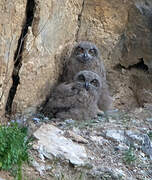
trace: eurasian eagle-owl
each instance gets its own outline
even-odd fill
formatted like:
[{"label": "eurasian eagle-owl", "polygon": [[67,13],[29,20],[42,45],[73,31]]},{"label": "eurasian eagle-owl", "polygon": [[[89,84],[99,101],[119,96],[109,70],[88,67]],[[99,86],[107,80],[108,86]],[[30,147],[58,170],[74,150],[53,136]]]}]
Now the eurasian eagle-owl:
[{"label": "eurasian eagle-owl", "polygon": [[44,108],[44,113],[45,115],[53,117],[62,119],[66,119],[71,118],[77,120],[86,120],[94,118],[97,114],[99,110],[97,105],[98,99],[100,95],[102,86],[102,80],[99,75],[93,72],[84,70],[79,72],[74,76],[73,80],[74,81],[69,83],[65,82],[58,85],[54,90],[48,102]]},{"label": "eurasian eagle-owl", "polygon": [[66,63],[65,64],[63,72],[62,81],[70,82],[74,81],[73,80],[74,75],[83,70],[91,71],[96,73],[101,77],[103,81],[103,85],[101,91],[102,92],[100,97],[99,98],[98,105],[100,110],[106,111],[109,109],[110,109],[112,103],[112,99],[110,96],[107,83],[106,80],[106,71],[102,60],[101,59],[100,51],[99,50],[93,43],[87,41],[83,41],[76,44],[73,49],[70,57]]}]

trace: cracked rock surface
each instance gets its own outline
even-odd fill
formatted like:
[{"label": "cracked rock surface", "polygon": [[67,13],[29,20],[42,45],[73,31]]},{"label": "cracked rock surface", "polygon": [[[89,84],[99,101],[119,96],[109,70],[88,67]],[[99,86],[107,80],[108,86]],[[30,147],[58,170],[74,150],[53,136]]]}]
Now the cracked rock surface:
[{"label": "cracked rock surface", "polygon": [[26,4],[26,0],[15,0],[9,1],[1,0],[0,3],[0,18],[1,16],[0,25],[0,118],[5,112],[5,107],[10,89],[12,85],[12,74],[14,67],[14,55],[16,51],[19,37],[20,37],[21,32],[25,14]]},{"label": "cracked rock surface", "polygon": [[[121,109],[131,109],[137,107],[148,107],[152,101],[151,64],[152,54],[151,47],[152,25],[151,21],[152,13],[151,14],[152,5],[151,0],[95,0],[92,2],[89,0],[64,0],[60,1],[48,0],[43,1],[35,0],[29,1],[19,0],[10,2],[5,1],[1,1],[0,6],[2,16],[5,21],[0,23],[1,27],[0,31],[1,35],[1,47],[0,64],[2,68],[0,70],[0,95],[2,96],[0,100],[0,113],[4,115],[5,109],[13,114],[18,113],[34,113],[45,101],[51,92],[53,87],[58,83],[64,67],[64,61],[68,58],[73,46],[76,41],[85,40],[93,41],[99,48],[107,71],[107,77],[110,91],[114,99],[114,107]],[[19,48],[19,62],[14,61],[15,53]],[[18,46],[20,40],[24,41],[23,46]],[[26,33],[22,35],[26,23]],[[11,87],[15,88],[12,95]]]}]

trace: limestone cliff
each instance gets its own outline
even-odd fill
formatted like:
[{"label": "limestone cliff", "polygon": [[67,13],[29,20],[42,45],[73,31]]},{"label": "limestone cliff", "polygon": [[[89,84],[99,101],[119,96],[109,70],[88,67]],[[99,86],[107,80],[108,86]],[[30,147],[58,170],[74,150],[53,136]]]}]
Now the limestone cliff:
[{"label": "limestone cliff", "polygon": [[0,21],[0,36],[1,40],[0,49],[1,54],[0,62],[1,66],[0,73],[1,113],[3,115],[5,108],[7,112],[25,112],[29,111],[33,112],[44,102],[52,87],[57,83],[59,78],[62,73],[63,66],[66,54],[70,52],[75,41],[84,40],[90,40],[97,44],[101,52],[107,71],[108,80],[112,96],[114,97],[114,106],[120,108],[127,108],[146,105],[144,104],[152,103],[151,67],[152,69],[152,25],[151,21],[152,15],[152,4],[151,0],[96,0],[92,1],[88,0],[46,0],[42,1],[38,0],[19,0],[9,3],[2,0],[0,4],[1,16],[4,16],[4,22]]}]

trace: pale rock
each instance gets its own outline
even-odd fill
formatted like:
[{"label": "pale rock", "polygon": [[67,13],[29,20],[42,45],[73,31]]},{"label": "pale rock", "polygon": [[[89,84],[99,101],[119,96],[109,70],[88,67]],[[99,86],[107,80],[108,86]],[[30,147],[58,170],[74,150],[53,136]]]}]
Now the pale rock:
[{"label": "pale rock", "polygon": [[115,150],[125,151],[129,149],[129,147],[124,143],[123,143],[119,144],[119,145],[115,147]]},{"label": "pale rock", "polygon": [[37,161],[33,160],[31,163],[34,168],[39,172],[40,176],[43,176],[46,171],[51,169],[51,167],[49,166],[47,166],[43,163],[38,163]]},{"label": "pale rock", "polygon": [[147,118],[145,119],[149,122],[152,122],[152,117],[151,118]]},{"label": "pale rock", "polygon": [[127,141],[125,142],[129,145],[130,144],[136,147],[141,147],[142,151],[152,160],[152,144],[150,139],[148,135],[146,134],[141,134],[136,132],[130,131],[129,130],[125,132],[126,138]]},{"label": "pale rock", "polygon": [[35,133],[34,131],[34,138],[35,136],[38,140],[37,148],[38,152],[41,148],[41,154],[50,159],[54,158],[52,157],[60,158],[64,160],[69,161],[73,164],[79,166],[81,165],[82,166],[86,164],[87,160],[87,154],[84,146],[80,145],[76,143],[72,142],[72,140],[64,137],[64,132],[56,127],[52,125],[47,124],[43,124]]},{"label": "pale rock", "polygon": [[101,136],[91,136],[91,138],[90,136],[91,140],[100,145],[104,145],[104,144],[108,143],[108,140],[105,139]]},{"label": "pale rock", "polygon": [[88,142],[86,139],[72,131],[68,130],[70,131],[65,132],[65,135],[66,137],[71,139],[76,142],[81,143],[87,144]]},{"label": "pale rock", "polygon": [[120,142],[124,142],[125,138],[124,133],[124,131],[122,130],[108,129],[110,130],[106,130],[106,137],[114,140]]},{"label": "pale rock", "polygon": [[125,131],[126,138],[127,136],[131,141],[138,142],[138,143],[142,142],[143,138],[141,133],[140,135],[140,133],[129,130]]},{"label": "pale rock", "polygon": [[132,179],[128,179],[127,176],[123,170],[115,168],[107,167],[106,167],[100,166],[102,167],[97,167],[92,170],[91,173],[92,176],[98,178],[96,179],[106,178],[106,179],[108,178],[110,180],[120,180],[118,179],[126,180],[130,180]]},{"label": "pale rock", "polygon": [[0,180],[5,180],[5,179],[0,177]]},{"label": "pale rock", "polygon": [[67,119],[66,118],[65,123],[70,124],[74,124],[75,122],[75,120],[71,119]]},{"label": "pale rock", "polygon": [[143,152],[150,157],[151,161],[152,159],[152,144],[148,135],[146,134],[143,135],[142,149]]}]

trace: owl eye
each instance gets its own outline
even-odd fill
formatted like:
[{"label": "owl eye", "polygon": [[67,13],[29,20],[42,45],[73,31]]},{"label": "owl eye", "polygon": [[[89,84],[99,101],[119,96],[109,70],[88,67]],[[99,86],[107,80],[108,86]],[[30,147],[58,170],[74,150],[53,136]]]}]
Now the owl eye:
[{"label": "owl eye", "polygon": [[94,49],[91,49],[89,50],[89,54],[93,56],[96,56],[96,49],[92,48]]},{"label": "owl eye", "polygon": [[97,79],[95,79],[90,82],[93,86],[98,87],[99,87],[99,83]]},{"label": "owl eye", "polygon": [[83,76],[82,74],[78,76],[78,80],[82,82],[86,81],[85,80],[84,74]]},{"label": "owl eye", "polygon": [[80,47],[77,47],[76,52],[77,56],[79,54],[83,54],[84,53],[84,49]]}]

